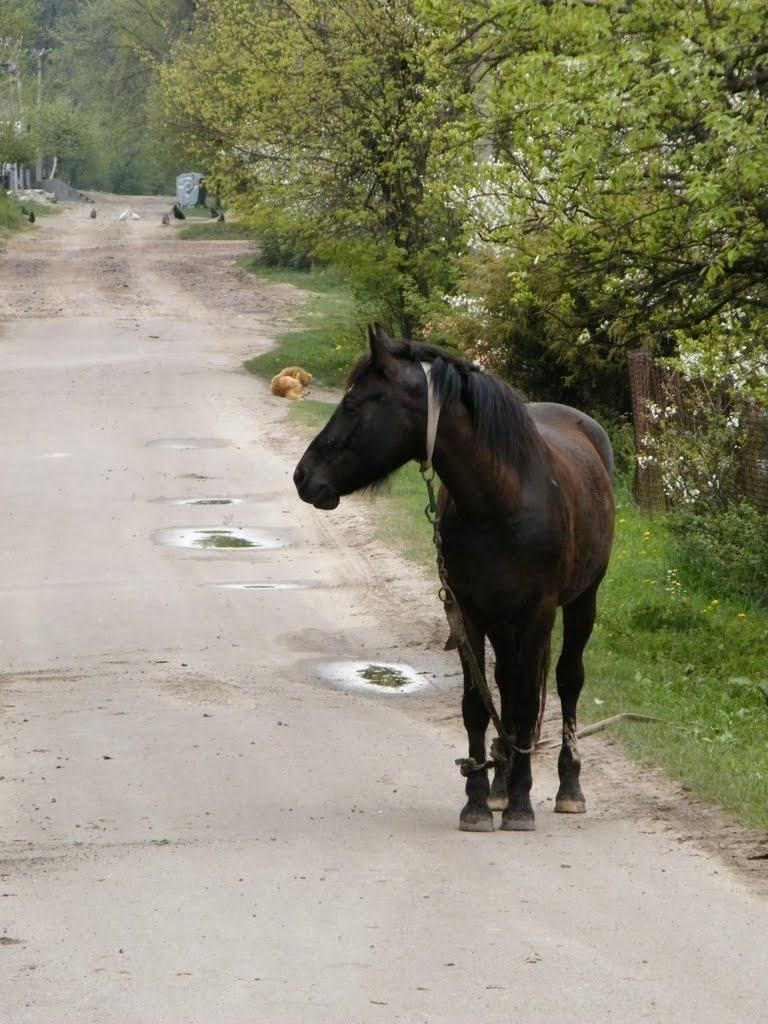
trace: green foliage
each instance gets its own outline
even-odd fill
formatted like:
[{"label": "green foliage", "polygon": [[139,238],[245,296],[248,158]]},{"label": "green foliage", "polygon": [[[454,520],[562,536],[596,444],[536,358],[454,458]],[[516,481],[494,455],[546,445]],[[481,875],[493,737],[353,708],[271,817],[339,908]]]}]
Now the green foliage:
[{"label": "green foliage", "polygon": [[742,493],[741,420],[731,392],[720,385],[710,386],[706,380],[700,378],[686,381],[674,376],[668,378],[662,393],[666,396],[659,406],[651,401],[648,409],[649,429],[643,441],[645,452],[637,457],[640,465],[659,476],[665,497],[671,506],[685,505],[700,516],[732,507]]},{"label": "green foliage", "polygon": [[17,230],[23,226],[24,220],[19,211],[18,205],[11,201],[1,188],[0,191],[0,232]]},{"label": "green foliage", "polygon": [[175,47],[172,60],[162,73],[164,119],[168,133],[185,141],[185,152],[192,161],[208,167],[246,221],[269,239],[301,236],[307,242],[306,257],[339,262],[350,274],[352,286],[367,302],[388,310],[388,319],[407,333],[417,325],[422,304],[445,276],[445,259],[461,231],[437,197],[437,157],[433,146],[437,129],[454,114],[450,98],[457,84],[450,72],[430,64],[414,0],[356,0],[337,6],[314,0],[252,4],[237,0],[213,0],[198,12],[192,33]]},{"label": "green foliage", "polygon": [[686,507],[676,509],[668,518],[673,540],[670,550],[670,557],[678,569],[681,581],[688,586],[710,594],[726,594],[752,600],[768,606],[768,518],[746,502],[733,507],[711,511],[706,515]]},{"label": "green foliage", "polygon": [[525,371],[532,357],[546,375],[552,369],[588,400],[601,385],[609,396],[621,389],[625,350],[643,344],[665,356],[686,345],[701,350],[759,350],[767,328],[768,195],[764,170],[768,162],[768,60],[765,47],[766,2],[639,0],[627,5],[531,0],[477,0],[459,5],[441,0],[425,0],[422,9],[443,38],[435,54],[472,70],[476,105],[448,129],[456,146],[485,153],[463,185],[464,207],[473,243],[469,295],[485,297],[480,263],[501,262],[495,277],[506,277],[508,299],[499,303],[497,282],[490,280],[490,319],[497,322],[494,344]]},{"label": "green foliage", "polygon": [[[10,50],[18,70],[6,100],[3,94],[7,86],[5,71],[0,67],[0,125],[7,109],[11,120],[29,125],[32,130],[23,162],[32,163],[29,147],[38,143],[47,174],[57,157],[57,175],[79,186],[129,192],[169,191],[178,166],[172,147],[159,145],[150,123],[157,69],[193,11],[194,0],[0,0],[0,50]],[[42,107],[38,125],[35,48],[50,50],[43,58]],[[9,55],[0,52],[0,61]]]},{"label": "green foliage", "polygon": [[0,37],[6,40],[25,40],[32,41],[37,33],[36,15],[38,14],[37,4],[31,0],[0,0]]},{"label": "green foliage", "polygon": [[263,227],[259,234],[259,244],[262,262],[270,267],[281,267],[296,270],[309,271],[315,262],[313,258],[311,241],[305,237],[299,228],[286,227],[281,229],[276,225]]},{"label": "green foliage", "polygon": [[68,96],[59,96],[44,105],[41,110],[37,129],[37,142],[42,152],[51,157],[55,157],[74,166],[79,162],[92,146],[87,120]]},{"label": "green foliage", "polygon": [[8,123],[0,122],[0,165],[6,162],[24,165],[30,162],[34,157],[35,150],[32,138],[27,134],[20,134]]}]

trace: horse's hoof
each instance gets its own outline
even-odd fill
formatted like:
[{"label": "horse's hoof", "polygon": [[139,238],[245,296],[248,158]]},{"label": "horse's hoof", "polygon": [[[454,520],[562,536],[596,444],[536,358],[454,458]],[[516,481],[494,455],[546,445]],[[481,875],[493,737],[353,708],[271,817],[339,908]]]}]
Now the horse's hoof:
[{"label": "horse's hoof", "polygon": [[586,813],[586,805],[584,799],[577,799],[570,797],[557,797],[554,809],[556,813],[573,814],[581,814]]},{"label": "horse's hoof", "polygon": [[506,808],[508,801],[506,794],[495,794],[491,793],[487,799],[487,806],[490,811],[502,811]]},{"label": "horse's hoof", "polygon": [[492,816],[473,819],[465,818],[460,818],[459,830],[467,832],[494,832],[494,826]]},{"label": "horse's hoof", "polygon": [[491,813],[483,808],[479,808],[474,804],[468,804],[462,811],[460,817],[459,829],[462,831],[475,832],[491,832],[494,830],[493,817]]},{"label": "horse's hoof", "polygon": [[535,818],[532,812],[523,812],[518,811],[503,814],[500,829],[506,831],[535,831]]}]

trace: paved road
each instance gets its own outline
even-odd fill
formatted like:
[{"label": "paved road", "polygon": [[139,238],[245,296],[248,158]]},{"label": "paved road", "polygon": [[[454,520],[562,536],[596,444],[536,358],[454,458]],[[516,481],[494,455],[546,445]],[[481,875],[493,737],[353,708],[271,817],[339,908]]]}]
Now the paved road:
[{"label": "paved road", "polygon": [[[121,224],[115,201],[104,199],[95,222],[80,207],[43,221],[0,258],[0,476],[4,484],[0,564],[0,1024],[306,1024],[574,1022],[758,1022],[767,1019],[766,906],[715,860],[649,821],[622,812],[622,787],[591,761],[585,783],[591,812],[585,819],[553,816],[553,755],[536,764],[537,833],[470,835],[455,830],[462,792],[450,760],[462,751],[453,660],[423,641],[442,632],[433,602],[416,617],[398,589],[373,591],[370,581],[386,575],[373,545],[349,545],[349,518],[320,515],[297,501],[289,477],[302,444],[280,425],[285,408],[239,368],[243,358],[271,342],[273,317],[287,315],[291,294],[280,286],[249,287],[231,266],[239,245],[178,243],[160,224],[160,200],[135,200],[143,220]],[[319,680],[319,666],[328,659],[370,657],[408,660],[434,683],[423,695],[380,696],[346,692]],[[255,527],[283,547],[226,551],[163,547],[156,535],[169,527]],[[301,583],[304,589],[234,590],[218,583]],[[167,499],[242,497],[238,505],[177,505]],[[174,437],[223,443],[191,448],[150,445]]]}]

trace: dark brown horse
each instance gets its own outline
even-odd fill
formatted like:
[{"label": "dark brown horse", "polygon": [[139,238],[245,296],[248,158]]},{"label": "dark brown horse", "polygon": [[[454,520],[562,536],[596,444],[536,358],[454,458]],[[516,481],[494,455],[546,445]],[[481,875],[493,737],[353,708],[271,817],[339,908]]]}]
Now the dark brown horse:
[{"label": "dark brown horse", "polygon": [[[530,747],[534,742],[542,688],[548,668],[550,638],[558,605],[563,607],[564,640],[556,671],[563,721],[556,812],[579,813],[585,810],[576,740],[576,707],[584,679],[582,655],[594,625],[597,590],[608,564],[613,532],[612,453],[606,433],[592,418],[572,408],[550,403],[527,403],[508,384],[433,346],[389,339],[379,326],[369,330],[370,351],[354,366],[342,402],[300,460],[293,477],[300,497],[320,509],[335,509],[341,497],[376,483],[410,460],[432,461],[441,482],[439,513],[445,566],[476,661],[484,667],[486,636],[494,648],[503,728],[514,740],[506,771],[496,770],[491,788],[486,769],[470,772],[466,785],[467,802],[460,815],[461,829],[486,832],[493,829],[492,809],[503,809],[501,829],[532,830]],[[467,657],[462,655],[464,675],[463,717],[468,736],[470,758],[483,765],[489,714],[473,681]]]}]

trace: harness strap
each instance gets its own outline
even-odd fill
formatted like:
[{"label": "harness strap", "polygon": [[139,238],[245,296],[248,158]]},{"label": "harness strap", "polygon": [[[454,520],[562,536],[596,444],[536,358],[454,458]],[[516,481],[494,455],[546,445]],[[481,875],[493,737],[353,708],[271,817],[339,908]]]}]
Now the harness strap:
[{"label": "harness strap", "polygon": [[423,469],[431,469],[440,412],[441,407],[431,380],[432,364],[428,362],[421,362],[420,364],[426,378],[427,388],[427,417],[426,440],[426,457],[422,464]]}]

